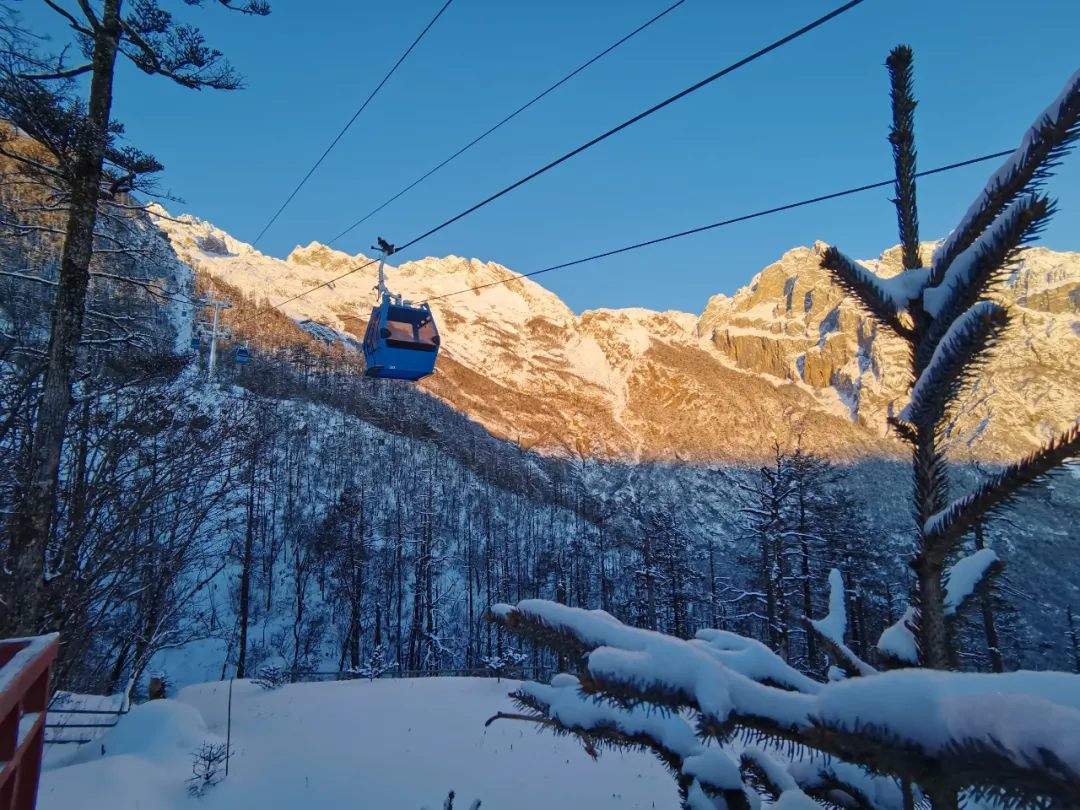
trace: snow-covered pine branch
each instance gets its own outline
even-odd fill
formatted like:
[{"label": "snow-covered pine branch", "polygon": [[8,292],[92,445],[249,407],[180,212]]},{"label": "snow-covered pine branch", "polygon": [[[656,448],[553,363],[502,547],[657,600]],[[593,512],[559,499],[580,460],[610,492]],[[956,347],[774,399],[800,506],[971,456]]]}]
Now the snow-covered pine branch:
[{"label": "snow-covered pine branch", "polygon": [[914,366],[917,375],[921,375],[951,328],[972,307],[982,300],[991,285],[1001,280],[1016,261],[1021,247],[1034,239],[1054,213],[1054,203],[1047,198],[1032,193],[1021,195],[991,224],[975,242],[955,259],[939,285],[928,288],[923,295],[923,307],[934,319],[915,349]]},{"label": "snow-covered pine branch", "polygon": [[1080,69],[1068,79],[1063,90],[1037,118],[1016,149],[992,175],[950,236],[935,250],[931,265],[934,285],[940,286],[955,259],[970,246],[1020,194],[1041,184],[1048,178],[1050,170],[1080,135]]},{"label": "snow-covered pine branch", "polygon": [[756,640],[727,631],[712,629],[703,629],[696,632],[695,641],[689,642],[705,649],[710,655],[727,667],[759,683],[808,694],[816,694],[824,685],[792,667],[764,644]]},{"label": "snow-covered pine branch", "polygon": [[686,794],[696,788],[707,795],[725,799],[731,807],[749,807],[737,765],[724,751],[703,745],[686,719],[678,715],[658,712],[645,705],[624,709],[610,703],[598,702],[582,692],[577,677],[560,673],[549,685],[530,682],[523,683],[512,696],[522,708],[533,710],[558,722],[563,729],[596,741],[618,746],[644,748],[655,754],[673,771],[679,774],[680,789]]},{"label": "snow-covered pine branch", "polygon": [[675,711],[695,711],[701,735],[722,741],[739,731],[755,732],[768,739],[807,747],[942,793],[999,788],[1011,800],[1030,803],[1047,797],[1066,802],[1080,800],[1080,751],[1074,729],[1080,725],[1080,677],[1061,673],[1023,672],[990,675],[907,669],[825,684],[813,695],[761,684],[728,667],[696,643],[624,626],[609,615],[538,600],[525,600],[516,606],[493,606],[489,618],[541,644],[576,651],[582,664],[579,679],[583,692],[628,710],[645,703]]},{"label": "snow-covered pine branch", "polygon": [[926,288],[922,295],[924,308],[933,318],[950,322],[983,294],[989,284],[1001,276],[1015,259],[1019,248],[1036,237],[1045,223],[1053,213],[1053,205],[1047,197],[1032,193],[1021,194],[1000,216],[999,215],[969,247],[956,257],[939,283]]},{"label": "snow-covered pine branch", "polygon": [[1066,461],[1080,454],[1080,423],[1075,425],[1041,449],[1030,454],[1020,462],[1010,465],[972,492],[955,500],[943,509],[935,513],[926,521],[923,530],[927,538],[955,544],[988,515],[1004,507],[1026,487],[1059,468]]},{"label": "snow-covered pine branch", "polygon": [[757,746],[749,746],[743,750],[740,760],[741,770],[747,780],[752,781],[759,790],[771,798],[772,806],[792,810],[813,810],[824,807],[811,798],[801,789],[787,769],[768,752]]},{"label": "snow-covered pine branch", "polygon": [[[795,758],[787,765],[787,770],[800,789],[808,795],[841,807],[859,810],[905,810],[904,791],[895,779],[871,774],[867,769],[830,757],[811,754]],[[915,788],[913,800],[918,801],[923,797]]]},{"label": "snow-covered pine branch", "polygon": [[1008,314],[1004,307],[990,301],[979,301],[953,321],[938,343],[935,351],[913,387],[910,403],[901,412],[900,419],[921,428],[931,429],[944,417],[949,405],[984,366],[990,349],[1009,323]]},{"label": "snow-covered pine branch", "polygon": [[853,260],[834,247],[829,247],[822,255],[821,266],[831,272],[835,281],[848,293],[861,302],[867,311],[902,337],[910,336],[912,330],[899,319],[900,314],[906,312],[912,301],[921,295],[929,279],[929,271],[923,268],[906,271],[888,279],[879,276]]},{"label": "snow-covered pine branch", "polygon": [[[1080,135],[1080,70],[1072,75],[1063,90],[1036,122],[1004,165],[994,174],[954,231],[935,252],[931,268],[916,267],[908,233],[915,220],[914,147],[910,113],[915,102],[910,96],[910,49],[900,46],[891,53],[888,64],[893,75],[893,129],[891,137],[897,173],[897,203],[906,270],[887,281],[864,269],[834,248],[825,251],[820,265],[876,318],[892,327],[908,344],[914,388],[911,402],[898,419],[889,419],[902,439],[911,445],[914,483],[913,513],[919,516],[919,546],[911,563],[917,578],[915,605],[904,618],[884,633],[878,647],[889,665],[915,661],[942,671],[950,666],[950,629],[947,625],[942,578],[946,559],[957,550],[962,537],[1029,483],[1054,469],[1080,450],[1080,439],[1075,428],[1036,454],[1010,467],[973,493],[947,505],[949,463],[939,444],[942,422],[950,404],[985,357],[990,344],[1003,332],[1008,322],[1004,308],[984,299],[990,285],[1004,273],[1021,245],[1032,238],[1053,212],[1053,203],[1037,191],[1057,161]],[[910,306],[910,317],[896,329],[901,316]],[[902,144],[893,140],[900,132]]]},{"label": "snow-covered pine branch", "polygon": [[884,660],[887,669],[920,665],[920,659],[917,628],[918,615],[913,607],[908,606],[900,619],[882,633],[876,646],[877,654]]},{"label": "snow-covered pine branch", "polygon": [[962,558],[947,570],[943,580],[946,589],[945,608],[946,615],[955,615],[983,581],[1004,568],[1004,563],[992,548],[983,548]]}]

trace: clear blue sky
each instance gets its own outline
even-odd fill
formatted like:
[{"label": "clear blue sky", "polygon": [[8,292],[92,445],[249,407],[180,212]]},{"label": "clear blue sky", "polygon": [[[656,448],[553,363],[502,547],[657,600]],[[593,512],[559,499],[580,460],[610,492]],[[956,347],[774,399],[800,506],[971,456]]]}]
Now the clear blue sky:
[{"label": "clear blue sky", "polygon": [[[417,245],[404,258],[452,254],[496,261],[519,273],[738,215],[890,177],[888,83],[883,62],[891,46],[904,42],[915,48],[919,160],[923,169],[1015,146],[1024,130],[1080,65],[1080,3],[1070,0],[1021,3],[1014,0],[869,0],[823,27],[679,102]],[[163,4],[200,25],[209,42],[226,53],[246,78],[247,90],[192,92],[124,67],[118,79],[115,108],[132,143],[155,153],[166,166],[165,185],[186,202],[169,208],[195,214],[250,242],[344,123],[444,1],[274,0],[271,17],[251,20],[213,7],[193,10],[167,0]],[[284,257],[297,243],[325,242],[544,88],[670,4],[670,0],[455,0],[258,246],[266,253]],[[688,0],[684,5],[549,96],[335,245],[351,252],[366,250],[378,235],[401,244],[620,122],[839,5],[839,0]],[[700,312],[711,294],[732,292],[791,247],[823,239],[865,259],[896,243],[895,212],[883,190],[757,220],[537,278],[575,309],[632,306]],[[920,182],[922,238],[943,237],[966,208],[994,166],[984,164]],[[1051,184],[1061,210],[1041,243],[1059,250],[1080,250],[1080,154],[1072,154]],[[24,0],[27,17],[63,35],[40,0]]]}]

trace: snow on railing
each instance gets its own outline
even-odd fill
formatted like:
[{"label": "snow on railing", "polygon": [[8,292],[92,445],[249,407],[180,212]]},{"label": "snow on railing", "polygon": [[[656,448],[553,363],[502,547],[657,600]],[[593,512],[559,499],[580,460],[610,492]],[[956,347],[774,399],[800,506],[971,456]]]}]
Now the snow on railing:
[{"label": "snow on railing", "polygon": [[35,806],[41,766],[46,710],[49,697],[51,668],[57,654],[59,636],[53,634],[34,638],[0,640],[0,810],[32,810]]}]

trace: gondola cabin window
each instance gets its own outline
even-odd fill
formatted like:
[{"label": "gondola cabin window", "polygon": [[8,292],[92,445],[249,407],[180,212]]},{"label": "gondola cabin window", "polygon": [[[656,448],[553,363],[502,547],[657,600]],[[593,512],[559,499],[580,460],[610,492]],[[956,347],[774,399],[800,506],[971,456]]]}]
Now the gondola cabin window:
[{"label": "gondola cabin window", "polygon": [[438,343],[437,332],[430,314],[423,310],[391,306],[388,310],[383,334],[387,347],[431,352],[436,351]]}]

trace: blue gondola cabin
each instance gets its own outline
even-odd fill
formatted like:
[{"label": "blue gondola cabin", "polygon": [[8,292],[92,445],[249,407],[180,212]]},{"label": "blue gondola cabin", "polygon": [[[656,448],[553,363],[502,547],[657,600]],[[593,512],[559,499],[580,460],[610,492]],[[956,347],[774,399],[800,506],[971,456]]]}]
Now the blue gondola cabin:
[{"label": "blue gondola cabin", "polygon": [[374,308],[364,338],[363,348],[367,367],[365,376],[416,381],[434,373],[440,340],[430,307],[426,304],[415,306],[394,303],[388,298],[384,298],[382,303]]},{"label": "blue gondola cabin", "polygon": [[242,363],[247,363],[249,360],[249,351],[247,347],[237,347],[235,353],[235,362]]}]

